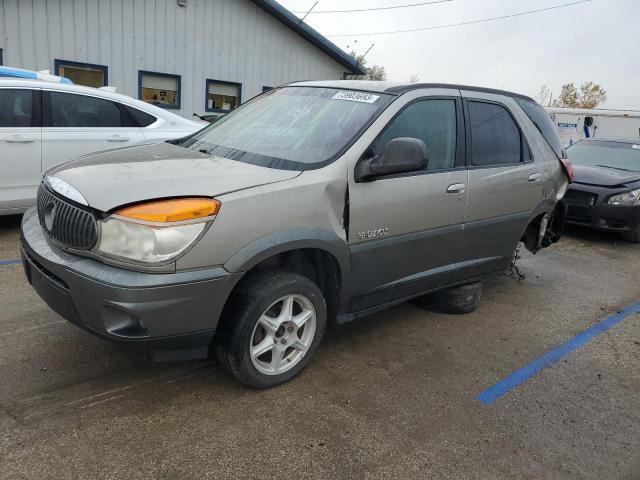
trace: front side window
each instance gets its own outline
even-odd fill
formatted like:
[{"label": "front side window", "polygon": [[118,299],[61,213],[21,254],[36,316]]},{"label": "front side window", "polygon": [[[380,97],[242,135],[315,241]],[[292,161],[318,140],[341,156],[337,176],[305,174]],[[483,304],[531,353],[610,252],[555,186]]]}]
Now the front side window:
[{"label": "front side window", "polygon": [[107,72],[108,70],[106,66],[87,64],[75,62],[69,62],[62,60],[55,60],[55,74],[70,79],[74,84],[87,86],[97,88],[107,85]]},{"label": "front side window", "polygon": [[0,89],[0,128],[14,128],[37,127],[39,122],[37,118],[37,109],[33,108],[35,91],[24,89]]},{"label": "front side window", "polygon": [[207,100],[206,111],[216,111],[218,110],[227,111],[233,110],[240,105],[241,95],[241,84],[229,82],[222,82],[214,80],[207,80],[206,84],[207,88]]},{"label": "front side window", "polygon": [[392,140],[399,137],[407,137],[416,138],[424,141],[427,147],[427,170],[441,170],[455,167],[456,147],[456,133],[457,125],[455,100],[443,99],[422,100],[411,104],[403,110],[393,119],[374,143],[372,150],[374,155],[380,155],[385,145]]},{"label": "front side window", "polygon": [[318,168],[334,160],[337,155],[350,145],[394,97],[386,94],[348,91],[331,88],[299,87],[287,87],[270,91],[253,99],[206,128],[178,144],[186,148],[239,161],[280,169],[299,170]]},{"label": "front side window", "polygon": [[181,77],[177,75],[166,74],[151,72],[139,71],[139,99],[157,106],[165,108],[180,109],[180,101]]},{"label": "front side window", "polygon": [[50,91],[49,96],[49,107],[45,122],[45,127],[105,128],[130,126],[123,110],[113,101],[82,95]]},{"label": "front side window", "polygon": [[505,107],[497,104],[474,101],[468,101],[471,130],[472,160],[473,166],[489,166],[511,164],[521,162],[523,150],[520,131],[512,117]]}]

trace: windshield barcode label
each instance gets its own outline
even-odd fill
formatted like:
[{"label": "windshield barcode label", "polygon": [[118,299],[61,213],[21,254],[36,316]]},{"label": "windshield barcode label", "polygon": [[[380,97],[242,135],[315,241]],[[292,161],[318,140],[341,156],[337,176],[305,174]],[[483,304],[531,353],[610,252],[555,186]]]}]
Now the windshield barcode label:
[{"label": "windshield barcode label", "polygon": [[367,93],[351,91],[339,91],[331,98],[335,99],[353,101],[365,103],[374,103],[380,96]]}]

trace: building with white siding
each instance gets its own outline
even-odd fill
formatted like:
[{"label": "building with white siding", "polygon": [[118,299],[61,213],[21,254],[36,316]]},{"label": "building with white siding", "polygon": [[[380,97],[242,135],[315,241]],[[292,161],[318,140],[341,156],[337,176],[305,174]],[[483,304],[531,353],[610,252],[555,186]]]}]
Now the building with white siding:
[{"label": "building with white siding", "polygon": [[0,0],[0,64],[35,70],[47,69],[56,74],[68,77],[75,83],[97,87],[111,84],[119,92],[148,101],[188,117],[195,113],[230,110],[266,89],[292,81],[308,79],[342,79],[344,74],[365,74],[350,56],[273,0]]}]

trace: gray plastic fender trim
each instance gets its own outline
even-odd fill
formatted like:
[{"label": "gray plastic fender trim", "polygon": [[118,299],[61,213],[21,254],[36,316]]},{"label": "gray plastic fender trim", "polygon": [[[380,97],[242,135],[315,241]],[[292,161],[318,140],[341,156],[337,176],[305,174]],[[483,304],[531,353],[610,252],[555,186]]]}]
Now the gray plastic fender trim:
[{"label": "gray plastic fender trim", "polygon": [[293,250],[313,248],[326,251],[332,255],[337,261],[341,270],[343,288],[348,282],[350,269],[348,244],[345,239],[330,231],[324,229],[312,227],[292,228],[271,233],[255,240],[238,250],[224,265],[225,270],[232,273],[247,271],[262,261],[278,254]]}]

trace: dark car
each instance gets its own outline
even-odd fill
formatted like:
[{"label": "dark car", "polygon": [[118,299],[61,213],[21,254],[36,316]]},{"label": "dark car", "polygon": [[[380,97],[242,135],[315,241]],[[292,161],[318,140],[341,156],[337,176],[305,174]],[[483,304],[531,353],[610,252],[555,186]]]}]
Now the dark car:
[{"label": "dark car", "polygon": [[640,244],[640,139],[602,139],[585,140],[578,142],[567,149],[567,154],[574,167],[574,181],[568,190],[564,198],[568,208],[566,222],[590,227],[600,230],[621,233],[625,240]]}]

